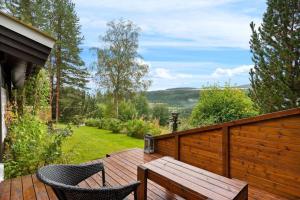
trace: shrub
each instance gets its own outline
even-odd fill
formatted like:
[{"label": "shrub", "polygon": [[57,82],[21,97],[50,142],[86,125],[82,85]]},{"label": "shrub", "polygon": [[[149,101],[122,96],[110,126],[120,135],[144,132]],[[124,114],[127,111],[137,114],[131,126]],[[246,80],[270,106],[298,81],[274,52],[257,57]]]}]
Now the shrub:
[{"label": "shrub", "polygon": [[79,115],[75,115],[73,116],[71,122],[72,120],[72,124],[77,125],[83,124],[84,120],[83,121],[82,116]]},{"label": "shrub", "polygon": [[135,108],[136,109],[138,118],[149,119],[150,111],[149,103],[146,96],[144,94],[140,94],[138,95],[133,99],[133,103]]},{"label": "shrub", "polygon": [[152,109],[152,118],[157,119],[159,120],[159,124],[163,126],[167,125],[168,124],[169,114],[169,110],[166,104],[164,104],[158,103],[160,104],[155,104]]},{"label": "shrub", "polygon": [[9,129],[9,133],[6,139],[5,144],[6,145],[4,157],[5,169],[5,178],[12,178],[18,176],[34,173],[38,168],[44,165],[57,162],[62,162],[64,158],[61,148],[62,141],[71,133],[63,131],[63,135],[61,131],[56,131],[52,129],[47,129],[47,126],[40,121],[34,116],[30,115],[25,115],[19,118],[12,121]]},{"label": "shrub", "polygon": [[32,107],[31,111],[33,114],[37,114],[39,110],[40,111],[44,109],[42,108],[49,106],[49,102],[48,104],[50,93],[50,86],[49,75],[46,69],[41,69],[38,74],[35,75],[37,76],[31,76],[26,82],[25,87],[25,91],[26,99],[25,97],[26,105]]},{"label": "shrub", "polygon": [[131,120],[126,123],[125,126],[125,133],[129,136],[139,138],[143,138],[145,134],[157,135],[160,134],[160,130],[158,126],[157,127],[154,123],[143,121],[145,120],[138,119],[134,119],[136,120]]},{"label": "shrub", "polygon": [[113,118],[112,117],[109,121],[109,129],[107,130],[110,130],[114,133],[120,133],[120,132],[122,129],[122,124],[120,120]]},{"label": "shrub", "polygon": [[129,101],[122,101],[119,106],[119,113],[118,118],[123,121],[127,121],[133,119],[137,116],[137,112],[135,108],[134,104]]},{"label": "shrub", "polygon": [[113,118],[103,118],[102,120],[101,118],[98,128],[103,129],[109,130],[113,132],[113,133],[117,133],[121,132],[123,125],[122,127],[122,123],[119,119]]},{"label": "shrub", "polygon": [[85,124],[86,126],[97,127],[99,128],[101,125],[101,119],[94,118],[90,118],[85,120]]},{"label": "shrub", "polygon": [[102,118],[104,117],[106,112],[107,106],[105,104],[99,103],[101,104],[97,104],[96,103],[95,108],[90,114],[89,112],[90,117],[97,118],[101,119]]},{"label": "shrub", "polygon": [[180,124],[178,126],[178,130],[181,131],[188,130],[194,128],[190,123],[190,121],[189,120],[185,118],[181,118],[180,120]]},{"label": "shrub", "polygon": [[193,110],[191,117],[191,124],[195,126],[200,126],[226,122],[243,118],[257,115],[258,113],[254,107],[251,99],[247,96],[245,92],[239,89],[231,88],[229,85],[224,88],[220,88],[216,86],[213,86],[201,91],[201,95],[200,99],[198,103]]},{"label": "shrub", "polygon": [[61,163],[68,163],[70,159],[72,152],[72,150],[70,150],[70,155],[62,152],[62,144],[64,141],[66,137],[70,136],[73,132],[69,123],[66,128],[54,129],[50,130],[48,134],[48,138],[49,140],[45,150],[45,164],[49,164],[58,162]]}]

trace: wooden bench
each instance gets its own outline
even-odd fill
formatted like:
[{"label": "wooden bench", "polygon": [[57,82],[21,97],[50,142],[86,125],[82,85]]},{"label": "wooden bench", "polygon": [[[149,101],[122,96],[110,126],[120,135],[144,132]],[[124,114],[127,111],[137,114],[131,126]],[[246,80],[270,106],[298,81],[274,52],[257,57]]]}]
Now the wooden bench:
[{"label": "wooden bench", "polygon": [[248,199],[248,187],[247,183],[237,180],[233,180],[213,173],[176,160],[170,157],[163,157],[139,166],[138,167],[138,172],[137,176],[141,184],[138,189],[138,199],[143,200],[147,199],[147,179],[151,180],[164,187],[168,190],[186,199],[202,199],[225,200],[241,200]]}]

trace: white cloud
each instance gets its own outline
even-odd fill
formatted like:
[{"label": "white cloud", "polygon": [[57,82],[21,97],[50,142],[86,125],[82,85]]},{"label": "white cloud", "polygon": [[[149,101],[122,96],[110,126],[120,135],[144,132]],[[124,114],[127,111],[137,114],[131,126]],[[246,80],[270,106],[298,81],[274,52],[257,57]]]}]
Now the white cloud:
[{"label": "white cloud", "polygon": [[204,0],[191,0],[187,1],[177,0],[121,0],[123,1],[117,0],[88,0],[88,4],[86,0],[75,0],[74,3],[82,5],[80,6],[89,8],[91,4],[94,8],[103,9],[114,9],[119,11],[128,12],[139,12],[141,13],[157,11],[166,11],[183,10],[196,8],[200,7],[203,8],[207,8],[224,5],[225,4],[234,2],[238,2],[240,0],[216,0],[212,1]]},{"label": "white cloud", "polygon": [[243,66],[239,66],[234,68],[218,68],[213,72],[212,76],[215,77],[225,76],[230,77],[241,74],[245,73],[249,73],[250,69],[253,68],[253,65],[241,65]]},{"label": "white cloud", "polygon": [[171,75],[169,70],[164,68],[156,68],[154,73],[153,74],[154,77],[157,78],[166,79],[171,80],[175,78],[175,77]]},{"label": "white cloud", "polygon": [[107,23],[107,21],[105,20],[99,19],[88,17],[80,17],[80,22],[83,26],[87,26],[91,28],[95,28],[97,29],[101,28],[105,28]]},{"label": "white cloud", "polygon": [[[233,12],[222,8],[227,5],[233,5],[242,0],[191,0],[187,1],[177,0],[103,0],[88,0],[75,0],[76,5],[84,32],[87,33],[86,42],[89,44],[94,42],[95,35],[103,34],[106,28],[106,22],[115,19],[122,18],[129,19],[133,21],[142,28],[142,33],[154,35],[151,39],[145,39],[141,41],[141,47],[157,46],[180,47],[230,47],[249,48],[250,29],[249,24],[252,20],[259,24],[261,20],[238,10]],[[176,38],[185,40],[169,40],[170,37]],[[158,39],[163,36],[163,40]]]},{"label": "white cloud", "polygon": [[[164,89],[172,87],[187,87],[185,86],[194,87],[199,87],[202,85],[218,83],[222,84],[228,82],[235,84],[238,79],[242,77],[245,81],[249,75],[249,70],[254,66],[250,65],[244,65],[231,68],[222,68],[220,67],[216,68],[210,72],[204,73],[195,72],[193,73],[186,73],[176,72],[176,66],[173,71],[165,67],[160,67],[155,68],[152,64],[151,67],[150,77],[153,81],[153,84],[150,89],[153,90]],[[192,63],[178,63],[177,66],[182,66],[187,65]],[[157,62],[159,63],[163,66],[163,62]],[[242,83],[247,83],[246,81]],[[168,62],[164,63],[167,64]]]},{"label": "white cloud", "polygon": [[[201,55],[198,59],[196,53],[185,57],[191,58],[191,62],[183,62],[183,57],[176,56],[180,50],[198,50],[236,48],[249,49],[250,30],[249,23],[253,20],[256,24],[260,23],[261,10],[257,8],[263,4],[261,0],[253,0],[249,1],[241,0],[135,0],[74,0],[82,28],[82,31],[85,37],[85,46],[99,46],[103,45],[99,40],[99,35],[104,35],[107,28],[106,23],[112,20],[122,18],[131,20],[142,28],[139,51],[145,58],[152,59],[161,59],[166,61],[156,61],[146,62],[150,67],[150,77],[153,81],[152,89],[161,89],[172,87],[180,87],[184,86],[199,87],[204,83],[223,82],[231,78],[232,82],[245,83],[248,78],[248,72],[252,65],[237,66],[233,67],[231,63],[250,63],[242,57],[236,61],[218,61],[211,56],[214,52],[209,52],[206,60]],[[171,49],[178,48],[171,57],[172,51],[166,53],[161,49]],[[163,55],[153,55],[153,49],[159,49],[158,53]],[[188,54],[189,52],[182,51],[182,54]],[[192,62],[194,60],[199,62]]]}]

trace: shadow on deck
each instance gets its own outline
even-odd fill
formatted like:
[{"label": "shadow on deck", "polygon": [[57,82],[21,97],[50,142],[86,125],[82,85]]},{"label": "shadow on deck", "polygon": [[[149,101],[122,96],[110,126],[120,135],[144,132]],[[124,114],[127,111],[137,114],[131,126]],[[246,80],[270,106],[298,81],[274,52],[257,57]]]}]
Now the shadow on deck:
[{"label": "shadow on deck", "polygon": [[[112,154],[108,157],[90,162],[103,162],[106,170],[106,178],[107,184],[111,186],[120,185],[124,185],[137,179],[137,166],[139,165],[161,157],[159,154],[144,154],[143,149],[132,149],[121,152]],[[28,200],[26,199],[47,200],[55,200],[57,199],[51,188],[38,181],[35,175],[30,175],[26,176],[20,177],[14,179],[6,180],[0,183],[0,200],[17,200],[21,199]],[[156,200],[171,199],[182,199],[181,197],[169,192],[164,188],[149,180],[148,185],[148,199]],[[286,199],[256,188],[250,185],[249,188],[249,200],[284,200]],[[80,187],[95,188],[102,186],[101,177],[101,172],[92,176],[79,184]],[[133,200],[133,194],[128,198]]]}]

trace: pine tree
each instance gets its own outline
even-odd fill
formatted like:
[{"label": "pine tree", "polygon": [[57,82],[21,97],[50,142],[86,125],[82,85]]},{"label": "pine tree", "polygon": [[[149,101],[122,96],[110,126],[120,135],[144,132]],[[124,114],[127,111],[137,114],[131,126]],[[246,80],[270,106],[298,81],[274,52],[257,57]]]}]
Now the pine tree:
[{"label": "pine tree", "polygon": [[80,35],[80,29],[79,20],[76,14],[75,9],[75,5],[69,0],[54,0],[53,9],[54,10],[53,15],[54,20],[53,21],[54,35],[57,39],[56,46],[53,52],[54,62],[54,67],[56,70],[56,96],[55,109],[56,107],[55,116],[57,122],[59,119],[59,113],[60,99],[64,97],[60,93],[61,87],[74,87],[78,89],[86,89],[86,86],[88,74],[87,69],[83,67],[84,63],[81,59],[79,55],[81,51],[79,47],[83,39]]},{"label": "pine tree", "polygon": [[45,32],[49,32],[50,29],[49,24],[50,3],[49,1],[39,0],[4,0],[2,4],[3,5],[2,9],[4,9],[10,13],[8,14],[10,14],[19,19],[23,22],[31,25]]},{"label": "pine tree", "polygon": [[251,51],[253,55],[252,59],[254,63],[254,68],[250,72],[251,78],[250,78],[252,89],[251,87],[250,95],[262,112],[271,112],[300,106],[300,38],[300,4],[299,0],[287,0],[283,1],[275,0],[267,0],[267,10],[263,17],[263,21],[260,27],[256,30],[255,23],[251,23],[252,34],[250,42],[251,47]]}]

